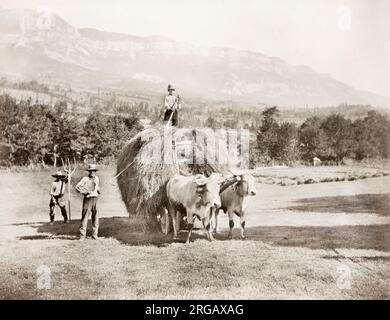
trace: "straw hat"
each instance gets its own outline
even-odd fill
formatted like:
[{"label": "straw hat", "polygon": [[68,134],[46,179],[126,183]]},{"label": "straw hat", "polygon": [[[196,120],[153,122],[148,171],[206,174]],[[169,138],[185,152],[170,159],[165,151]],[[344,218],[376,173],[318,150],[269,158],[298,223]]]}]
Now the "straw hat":
[{"label": "straw hat", "polygon": [[58,171],[54,174],[51,175],[56,178],[61,178],[62,176],[62,178],[66,176],[66,175],[61,172],[62,171]]},{"label": "straw hat", "polygon": [[85,170],[90,171],[98,171],[97,166],[96,168],[96,164],[89,164],[88,168]]}]

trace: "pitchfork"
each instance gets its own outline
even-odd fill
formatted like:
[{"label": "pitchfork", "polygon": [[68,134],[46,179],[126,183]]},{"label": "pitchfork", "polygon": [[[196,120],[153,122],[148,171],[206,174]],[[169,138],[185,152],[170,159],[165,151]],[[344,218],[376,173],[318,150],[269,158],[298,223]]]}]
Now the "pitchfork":
[{"label": "pitchfork", "polygon": [[74,158],[73,165],[71,163],[68,157],[66,160],[66,164],[65,164],[63,159],[61,158],[63,168],[65,173],[67,173],[68,177],[68,203],[69,219],[71,222],[71,206],[70,199],[71,193],[70,189],[71,185],[71,177],[74,173],[77,168],[76,162]]}]

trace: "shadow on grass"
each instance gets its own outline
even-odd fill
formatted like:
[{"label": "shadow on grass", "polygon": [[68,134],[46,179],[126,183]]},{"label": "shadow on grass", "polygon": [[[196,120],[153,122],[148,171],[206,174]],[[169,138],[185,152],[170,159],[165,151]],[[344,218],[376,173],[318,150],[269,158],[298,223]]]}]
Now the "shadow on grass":
[{"label": "shadow on grass", "polygon": [[41,235],[34,235],[22,236],[17,239],[22,240],[40,240],[55,239],[68,240],[72,240],[72,238],[68,236],[59,236],[47,235],[43,234]]},{"label": "shadow on grass", "polygon": [[[247,228],[247,237],[249,240],[260,241],[273,245],[280,246],[303,247],[314,249],[334,249],[338,248],[355,249],[373,249],[383,251],[390,251],[390,225],[358,225],[356,226],[333,226],[329,227],[313,226],[296,227],[284,226],[256,227],[251,227]],[[218,239],[226,239],[227,233],[218,234]],[[239,234],[238,229],[234,236],[238,238]]]},{"label": "shadow on grass", "polygon": [[[133,219],[125,217],[112,217],[108,218],[99,218],[99,238],[113,238],[125,244],[135,246],[150,245],[154,245],[159,247],[163,247],[173,242],[172,239],[172,234],[165,235],[161,232],[144,232],[141,224]],[[21,240],[44,239],[78,239],[79,234],[80,220],[74,220],[67,224],[60,222],[55,222],[54,224],[44,223],[32,225],[33,228],[37,228],[38,233],[42,233],[43,235],[28,236],[20,237]],[[174,242],[185,242],[187,234],[187,230],[182,230],[179,234],[179,239]],[[194,231],[191,238],[193,241],[197,239],[204,239],[207,237],[201,233],[197,234],[198,230]],[[91,221],[88,221],[87,237],[91,235]]]},{"label": "shadow on grass", "polygon": [[313,212],[342,213],[372,213],[384,216],[390,216],[390,194],[361,194],[357,195],[324,197],[312,198],[305,198],[296,201],[296,205],[289,206],[284,209],[296,211]]},{"label": "shadow on grass", "polygon": [[[305,226],[301,227],[285,226],[250,227],[246,228],[247,240],[259,241],[276,246],[304,247],[312,249],[334,249],[338,248],[355,249],[374,249],[382,251],[390,251],[390,225],[359,225],[355,226],[333,226],[329,227],[315,226]],[[99,237],[116,239],[122,243],[133,246],[153,245],[159,247],[163,247],[172,243],[172,234],[165,235],[160,232],[143,232],[141,225],[130,218],[122,217],[100,218]],[[48,223],[32,226],[38,230],[38,235],[21,237],[22,240],[57,239],[78,239],[79,229],[79,221],[75,220],[68,224],[64,224],[59,222],[52,225]],[[207,239],[202,229],[198,229],[193,232],[192,237],[192,241],[199,239]],[[223,241],[228,241],[228,229],[223,229],[221,233],[215,236],[216,240]],[[179,242],[184,243],[187,235],[187,230],[182,230],[179,235],[179,239],[174,242]],[[239,228],[234,228],[233,239],[239,239]],[[89,221],[87,236],[91,234],[91,225]]]}]

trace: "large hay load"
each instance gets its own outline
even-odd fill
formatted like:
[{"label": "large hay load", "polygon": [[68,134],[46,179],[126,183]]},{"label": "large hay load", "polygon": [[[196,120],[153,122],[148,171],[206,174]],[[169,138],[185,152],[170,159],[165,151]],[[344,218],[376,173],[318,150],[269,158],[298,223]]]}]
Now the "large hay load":
[{"label": "large hay load", "polygon": [[168,180],[177,173],[186,175],[193,174],[203,174],[208,175],[214,172],[223,172],[236,165],[236,160],[229,152],[225,136],[217,134],[213,131],[208,129],[181,129],[169,127],[158,127],[144,130],[131,139],[119,155],[117,163],[117,181],[122,198],[130,215],[140,215],[147,218],[157,215],[165,205],[167,200],[165,190],[165,186]]}]

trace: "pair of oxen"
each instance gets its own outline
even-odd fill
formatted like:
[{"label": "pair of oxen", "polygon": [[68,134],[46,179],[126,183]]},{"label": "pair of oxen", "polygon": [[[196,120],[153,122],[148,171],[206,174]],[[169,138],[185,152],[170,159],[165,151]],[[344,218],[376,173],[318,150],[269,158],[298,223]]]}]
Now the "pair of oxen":
[{"label": "pair of oxen", "polygon": [[[173,233],[173,240],[177,239],[181,219],[184,213],[188,226],[188,234],[186,244],[190,241],[192,231],[196,217],[203,222],[207,237],[210,241],[214,240],[213,233],[219,233],[218,218],[219,211],[222,210],[229,215],[229,237],[231,240],[234,223],[233,218],[235,214],[240,218],[241,232],[241,238],[245,239],[245,221],[248,208],[248,201],[250,196],[256,195],[256,190],[254,180],[251,174],[247,173],[235,173],[231,172],[228,177],[220,174],[213,174],[208,177],[201,175],[190,176],[176,175],[169,180],[166,187],[168,201],[166,217],[172,219]],[[210,224],[213,220],[213,226]]]}]

